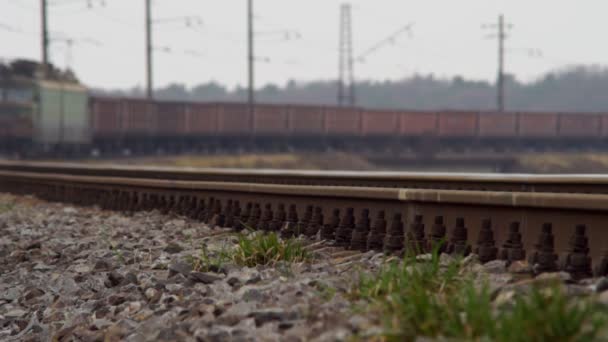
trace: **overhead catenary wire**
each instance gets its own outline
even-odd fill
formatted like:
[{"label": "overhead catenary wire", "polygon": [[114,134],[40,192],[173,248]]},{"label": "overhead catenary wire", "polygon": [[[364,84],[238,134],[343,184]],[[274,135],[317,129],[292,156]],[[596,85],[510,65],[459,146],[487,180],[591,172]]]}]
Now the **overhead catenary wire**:
[{"label": "overhead catenary wire", "polygon": [[394,44],[397,38],[403,34],[408,33],[411,37],[412,33],[412,29],[413,23],[410,23],[390,34],[390,35],[376,43],[364,51],[355,58],[355,61],[361,62],[365,62],[366,58],[372,54],[378,51],[382,48],[387,45]]}]

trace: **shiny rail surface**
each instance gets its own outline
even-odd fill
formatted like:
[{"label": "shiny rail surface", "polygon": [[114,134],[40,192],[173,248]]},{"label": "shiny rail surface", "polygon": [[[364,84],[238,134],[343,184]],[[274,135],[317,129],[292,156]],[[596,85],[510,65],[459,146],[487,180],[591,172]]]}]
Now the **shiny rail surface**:
[{"label": "shiny rail surface", "polygon": [[189,168],[134,166],[99,165],[68,163],[17,162],[2,161],[0,165],[0,171],[20,171],[24,172],[68,174],[74,175],[190,181],[231,182],[296,185],[369,187],[394,188],[464,190],[495,191],[540,192],[608,194],[608,176],[598,175],[544,175],[522,174],[468,173],[410,172],[364,172],[342,171],[302,171],[269,169],[260,170],[202,168]]},{"label": "shiny rail surface", "polygon": [[[373,249],[394,253],[412,252],[423,253],[439,247],[444,252],[462,254],[477,253],[483,262],[501,258],[509,261],[528,260],[538,272],[564,270],[576,277],[591,276],[592,264],[596,275],[608,275],[608,194],[601,193],[452,189],[433,188],[434,182],[455,181],[475,185],[475,176],[438,174],[428,175],[429,188],[329,185],[321,184],[263,183],[264,179],[275,179],[287,175],[296,181],[301,176],[309,182],[318,179],[384,179],[381,174],[331,173],[324,178],[322,173],[308,172],[211,170],[181,171],[170,169],[113,168],[55,164],[14,164],[0,166],[0,191],[35,195],[46,200],[66,202],[85,206],[98,205],[105,209],[121,211],[160,210],[165,213],[187,216],[215,226],[228,227],[240,230],[246,227],[267,231],[278,231],[284,237],[304,235],[309,238],[330,240],[337,246],[362,251]],[[493,182],[504,184],[529,183],[577,186],[576,180],[592,180],[601,186],[608,178],[521,176],[501,178],[497,176],[479,176],[478,183]],[[256,182],[244,182],[159,178],[158,172],[180,176],[184,174],[203,179],[209,175],[229,174],[228,178],[244,175],[262,175]],[[400,177],[411,178],[414,174],[383,174],[393,182]],[[134,177],[139,170],[143,177]]]}]

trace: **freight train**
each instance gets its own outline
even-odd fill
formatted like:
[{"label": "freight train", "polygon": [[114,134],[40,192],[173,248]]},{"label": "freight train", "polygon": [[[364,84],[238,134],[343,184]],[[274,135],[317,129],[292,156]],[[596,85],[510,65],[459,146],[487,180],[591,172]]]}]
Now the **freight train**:
[{"label": "freight train", "polygon": [[251,111],[246,103],[206,103],[147,100],[143,99],[90,96],[86,88],[75,82],[12,77],[0,82],[0,149],[5,152],[38,155],[62,153],[71,155],[95,153],[106,155],[120,153],[140,154],[165,152],[255,149],[278,151],[292,148],[311,149],[333,148],[358,151],[364,148],[381,149],[391,148],[428,153],[443,149],[462,150],[479,148],[501,150],[522,148],[543,149],[560,149],[584,147],[603,148],[608,147],[608,113],[568,113],[452,111],[383,110],[306,105],[256,104]]}]

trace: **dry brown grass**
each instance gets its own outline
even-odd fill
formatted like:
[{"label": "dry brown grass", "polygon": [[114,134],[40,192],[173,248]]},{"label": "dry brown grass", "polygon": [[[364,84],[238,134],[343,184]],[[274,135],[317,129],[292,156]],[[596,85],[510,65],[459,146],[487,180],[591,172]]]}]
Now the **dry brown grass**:
[{"label": "dry brown grass", "polygon": [[269,168],[276,169],[333,170],[372,170],[376,168],[363,158],[357,156],[344,153],[335,153],[307,154],[257,154],[235,155],[193,155],[158,157],[149,157],[96,161],[94,163],[113,164],[186,167],[203,168],[232,168],[255,169]]},{"label": "dry brown grass", "polygon": [[549,173],[604,173],[608,172],[608,154],[602,153],[546,153],[544,154],[531,154],[523,155],[518,158],[519,169],[524,172]]}]

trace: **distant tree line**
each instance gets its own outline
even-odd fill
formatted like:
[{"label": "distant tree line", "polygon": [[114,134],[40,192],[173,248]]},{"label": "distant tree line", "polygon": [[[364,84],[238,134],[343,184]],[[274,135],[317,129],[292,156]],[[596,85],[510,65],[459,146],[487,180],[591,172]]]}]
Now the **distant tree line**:
[{"label": "distant tree line", "polygon": [[[468,109],[491,110],[495,108],[496,94],[495,85],[491,82],[468,80],[460,76],[449,79],[439,78],[431,75],[417,75],[397,81],[360,81],[356,86],[358,105],[372,108],[395,109]],[[600,66],[573,66],[549,73],[533,82],[521,82],[511,75],[506,76],[506,110],[557,111],[608,111],[608,69]],[[337,81],[319,81],[303,83],[289,81],[286,86],[267,85],[257,91],[258,102],[274,103],[323,104],[336,105]],[[181,84],[173,84],[156,90],[156,98],[163,100],[213,101],[246,101],[246,88],[228,89],[215,81],[189,88]],[[129,90],[113,91],[95,89],[94,92],[100,94],[130,96],[143,96],[143,88],[134,88]]]}]

